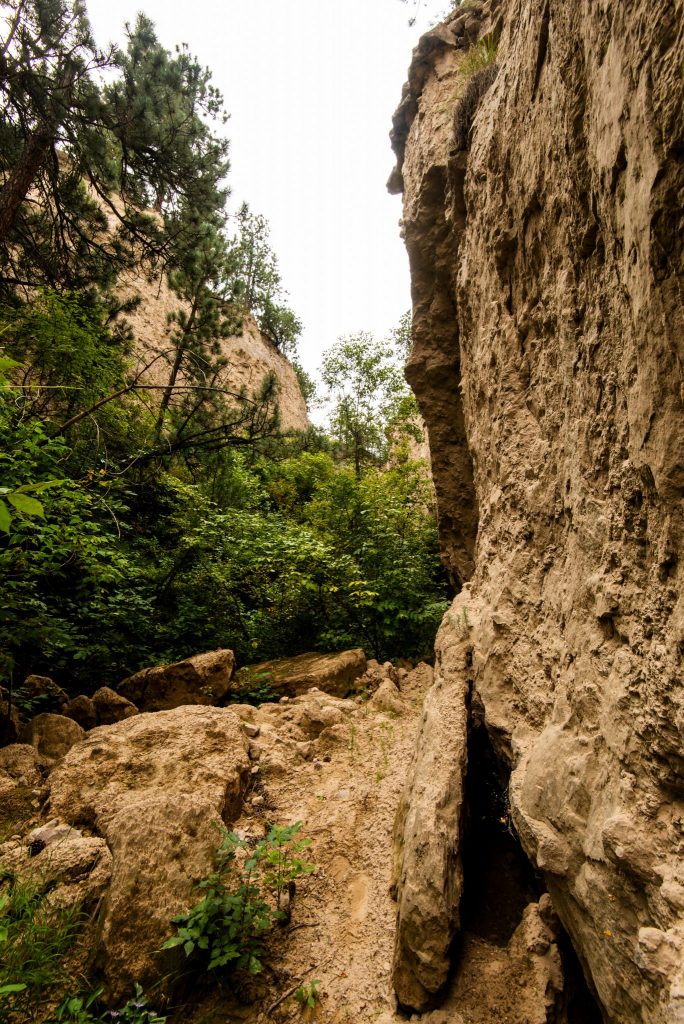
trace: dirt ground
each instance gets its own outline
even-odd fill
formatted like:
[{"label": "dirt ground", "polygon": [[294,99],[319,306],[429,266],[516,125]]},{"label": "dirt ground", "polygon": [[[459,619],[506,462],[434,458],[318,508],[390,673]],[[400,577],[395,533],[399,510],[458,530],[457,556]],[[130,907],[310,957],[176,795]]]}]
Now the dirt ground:
[{"label": "dirt ground", "polygon": [[[322,727],[315,738],[302,740],[302,735],[313,736],[320,724],[307,696],[276,705],[264,705],[254,714],[246,708],[243,715],[257,725],[258,771],[243,814],[234,829],[245,838],[261,838],[266,822],[303,822],[302,834],[313,840],[307,858],[317,865],[314,873],[298,882],[291,924],[273,934],[266,971],[242,985],[201,996],[180,1015],[189,1024],[276,1024],[304,1020],[330,1024],[386,1024],[413,1019],[435,1024],[545,1024],[547,1019],[543,987],[546,983],[524,950],[498,946],[473,932],[463,935],[453,982],[440,1009],[419,1017],[405,1015],[397,1007],[391,984],[391,974],[396,906],[390,895],[393,820],[413,752],[424,695],[431,681],[431,670],[425,665],[403,677],[399,696],[341,701],[316,692],[313,706],[334,707],[337,723]],[[304,1010],[294,997],[295,989],[318,981],[316,1008]],[[329,721],[327,712],[317,716]]]}]

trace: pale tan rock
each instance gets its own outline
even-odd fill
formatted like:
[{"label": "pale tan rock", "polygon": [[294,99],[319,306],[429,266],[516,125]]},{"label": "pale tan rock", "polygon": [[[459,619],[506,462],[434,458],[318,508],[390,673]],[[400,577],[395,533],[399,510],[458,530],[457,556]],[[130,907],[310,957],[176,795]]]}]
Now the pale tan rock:
[{"label": "pale tan rock", "polygon": [[295,720],[297,725],[307,739],[316,739],[324,729],[343,723],[344,712],[334,704],[324,700],[308,700],[297,708]]},{"label": "pale tan rock", "polygon": [[[286,431],[305,431],[310,425],[306,405],[294,367],[267,337],[261,333],[253,316],[247,313],[240,331],[233,336],[214,339],[226,366],[223,379],[228,390],[238,393],[244,387],[248,396],[258,393],[266,376],[274,375],[277,385],[276,405],[280,413],[281,428]],[[138,276],[124,276],[120,279],[125,297],[140,297],[142,303],[128,316],[135,332],[137,353],[142,366],[153,363],[142,377],[143,382],[166,385],[174,356],[168,344],[168,315],[183,308],[183,304],[169,287],[166,279],[148,281]],[[178,380],[185,384],[189,379],[182,370]]]},{"label": "pale tan rock", "polygon": [[373,694],[386,680],[390,680],[393,684],[397,683],[399,677],[396,670],[392,664],[388,662],[381,664],[375,659],[369,659],[366,664],[366,668],[363,674],[358,677],[354,687],[354,691],[363,695]]},{"label": "pale tan rock", "polygon": [[351,734],[349,725],[341,722],[340,723],[325,727],[319,734],[315,746],[319,753],[323,753],[342,746],[349,746],[351,742]]},{"label": "pale tan rock", "polygon": [[12,744],[0,749],[0,778],[6,779],[13,784],[19,784],[26,787],[36,787],[42,784],[45,767],[42,759],[36,748],[29,744]]},{"label": "pale tan rock", "polygon": [[46,825],[32,830],[22,841],[0,844],[0,869],[38,886],[47,893],[51,905],[61,907],[78,907],[86,911],[105,893],[111,877],[112,857],[106,842],[102,838],[85,836],[80,831],[65,824],[53,821]]},{"label": "pale tan rock", "polygon": [[305,694],[313,687],[337,696],[346,697],[352,690],[357,679],[362,676],[366,668],[366,658],[361,648],[347,651],[326,654],[310,653],[287,659],[281,659],[245,667],[237,673],[235,683],[237,690],[248,691],[255,681],[268,684],[276,694],[292,697]]},{"label": "pale tan rock", "polygon": [[405,705],[401,698],[400,691],[390,678],[385,678],[374,694],[369,703],[375,710],[397,715],[402,714],[406,709]]},{"label": "pale tan rock", "polygon": [[116,691],[142,711],[156,711],[172,709],[184,705],[217,705],[230,693],[235,661],[233,652],[229,650],[218,650],[193,656],[177,663],[144,669],[118,684]]},{"label": "pale tan rock", "polygon": [[32,745],[43,759],[54,762],[64,757],[70,749],[84,738],[85,732],[74,720],[61,715],[45,713],[37,716],[24,726],[19,737],[20,743]]},{"label": "pale tan rock", "polygon": [[433,685],[425,699],[416,751],[397,814],[394,836],[395,852],[394,885],[397,901],[397,923],[392,977],[397,998],[402,1006],[422,1011],[431,1005],[446,983],[450,968],[450,948],[459,925],[459,908],[463,881],[460,826],[467,758],[467,662],[468,638],[444,647]]},{"label": "pale tan rock", "polygon": [[110,725],[139,713],[136,706],[124,697],[108,687],[101,687],[92,695],[92,702],[96,712],[98,725]]},{"label": "pale tan rock", "polygon": [[137,715],[114,725],[93,729],[79,746],[73,749],[51,776],[50,808],[62,819],[74,825],[87,824],[105,838],[114,858],[98,954],[113,999],[122,997],[136,979],[146,985],[167,975],[174,956],[157,952],[171,933],[170,918],[196,901],[195,883],[207,874],[212,864],[212,851],[218,844],[217,822],[232,822],[239,812],[249,768],[246,745],[238,717],[231,710],[186,705],[171,711]]},{"label": "pale tan rock", "polygon": [[465,44],[457,35],[458,11],[418,48],[394,129],[404,193],[404,230],[412,271],[414,345],[407,371],[429,430],[444,555],[457,583],[470,582],[439,634],[437,654],[446,686],[467,675],[464,666],[447,666],[444,655],[469,632],[472,697],[503,767],[511,768],[511,816],[528,856],[545,874],[548,888],[610,1024],[679,1024],[684,1017],[683,957],[674,965],[684,914],[679,899],[684,755],[682,544],[684,482],[681,339],[684,335],[682,194],[684,169],[676,149],[684,130],[681,85],[684,39],[681,10],[662,0],[645,6],[613,0],[581,6],[533,0],[523,4],[484,3],[468,31],[500,30],[497,77],[476,109],[467,151],[454,152],[451,124],[463,84],[460,70]]}]

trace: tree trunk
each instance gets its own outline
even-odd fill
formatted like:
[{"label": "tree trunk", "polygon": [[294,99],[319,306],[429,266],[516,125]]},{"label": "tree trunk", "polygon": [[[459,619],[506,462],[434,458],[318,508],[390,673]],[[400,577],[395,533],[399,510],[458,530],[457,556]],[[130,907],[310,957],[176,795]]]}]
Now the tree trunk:
[{"label": "tree trunk", "polygon": [[0,191],[0,245],[4,244],[15,222],[19,210],[26,198],[49,152],[54,139],[54,132],[50,126],[44,124],[28,139],[16,165]]},{"label": "tree trunk", "polygon": [[195,290],[191,312],[178,345],[175,355],[167,385],[161,400],[159,412],[155,427],[155,437],[159,441],[165,418],[184,356],[188,348],[189,341],[194,325],[198,306],[197,293],[198,289]]}]

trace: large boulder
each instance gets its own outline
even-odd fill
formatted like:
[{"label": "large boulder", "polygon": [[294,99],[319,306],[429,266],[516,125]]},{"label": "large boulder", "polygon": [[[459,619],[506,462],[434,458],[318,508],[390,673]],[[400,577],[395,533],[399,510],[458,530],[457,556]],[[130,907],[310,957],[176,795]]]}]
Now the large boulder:
[{"label": "large boulder", "polygon": [[95,727],[98,723],[97,711],[91,698],[81,694],[70,700],[63,710],[63,714],[67,717],[72,719],[80,725],[86,731]]},{"label": "large boulder", "polygon": [[43,778],[43,763],[39,754],[34,746],[26,744],[10,744],[0,750],[0,792],[6,787],[17,784],[26,787],[37,787],[41,785]]},{"label": "large boulder", "polygon": [[98,725],[110,725],[138,714],[138,709],[132,702],[108,687],[102,687],[93,694],[92,701],[96,714]]},{"label": "large boulder", "polygon": [[[486,730],[503,779],[510,773],[511,820],[527,855],[544,879],[608,1024],[681,1024],[684,1020],[684,876],[682,865],[684,782],[684,558],[684,406],[682,402],[682,339],[684,335],[684,190],[682,74],[684,43],[682,4],[669,0],[563,3],[559,0],[489,1],[466,7],[483,20],[477,34],[497,41],[498,78],[482,98],[461,152],[454,145],[453,120],[463,115],[465,35],[455,35],[465,12],[460,8],[418,48],[393,134],[405,190],[403,224],[412,271],[413,345],[406,371],[428,428],[444,555],[460,587],[459,602],[436,642],[438,663],[470,623],[471,648],[464,663],[451,662],[440,672],[444,687],[469,679],[473,706]],[[432,877],[423,876],[426,900]]]},{"label": "large boulder", "polygon": [[356,682],[366,671],[366,658],[362,649],[354,649],[336,653],[306,653],[292,658],[275,660],[245,667],[237,673],[234,686],[237,693],[242,693],[269,688],[279,696],[293,697],[305,693],[312,687],[336,696],[345,697],[353,690]]},{"label": "large boulder", "polygon": [[84,738],[86,732],[74,720],[61,715],[46,713],[37,716],[24,726],[19,736],[19,743],[32,745],[43,758],[50,762],[54,762],[65,756],[72,746]]},{"label": "large boulder", "polygon": [[170,919],[196,902],[195,884],[211,871],[213,849],[218,845],[217,823],[232,821],[239,815],[243,790],[249,773],[249,761],[240,719],[231,709],[187,706],[155,714],[140,714],[113,725],[92,730],[84,741],[73,748],[51,777],[50,811],[73,826],[86,826],[105,838],[113,856],[112,879],[105,906],[99,947],[95,957],[114,1000],[122,998],[136,980],[147,986],[169,975],[175,964],[175,952],[158,952],[171,933]]},{"label": "large boulder", "polygon": [[117,687],[117,692],[144,712],[168,710],[185,705],[217,705],[228,695],[235,664],[234,654],[231,650],[223,649],[196,655],[176,663],[144,669],[122,681]]},{"label": "large boulder", "polygon": [[56,683],[50,677],[32,674],[26,677],[21,688],[31,701],[37,704],[36,711],[40,708],[61,711],[69,700],[67,693]]}]

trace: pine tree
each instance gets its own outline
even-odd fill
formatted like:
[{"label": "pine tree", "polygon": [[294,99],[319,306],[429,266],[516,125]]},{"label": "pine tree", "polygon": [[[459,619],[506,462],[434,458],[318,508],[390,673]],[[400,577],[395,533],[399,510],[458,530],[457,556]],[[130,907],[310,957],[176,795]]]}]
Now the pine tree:
[{"label": "pine tree", "polygon": [[[173,261],[173,253],[189,243],[179,228],[189,222],[187,211],[207,220],[223,208],[227,194],[223,181],[228,170],[227,143],[214,129],[225,121],[222,98],[211,82],[211,76],[183,46],[172,55],[159,44],[150,21],[141,15],[129,33],[126,52],[96,48],[81,0],[8,0],[5,37],[0,44],[0,253],[5,297],[42,283],[56,289],[111,288],[121,270],[148,264],[159,270]],[[102,87],[101,71],[119,69],[114,82]]]},{"label": "pine tree", "polygon": [[9,0],[5,4],[5,31],[0,47],[0,249],[5,295],[18,286],[32,286],[37,283],[79,285],[88,279],[110,279],[109,257],[116,254],[116,246],[103,247],[101,237],[107,225],[106,217],[86,191],[89,169],[100,179],[109,179],[108,139],[96,129],[101,123],[101,100],[95,77],[98,71],[115,66],[116,51],[96,48],[84,10],[79,0]]},{"label": "pine tree", "polygon": [[262,215],[252,213],[247,203],[242,203],[236,216],[237,234],[231,243],[237,283],[236,298],[245,309],[253,313],[262,332],[282,351],[290,357],[296,357],[297,342],[302,330],[301,321],[282,300],[284,294],[277,258],[270,245],[270,229],[267,219]]}]

